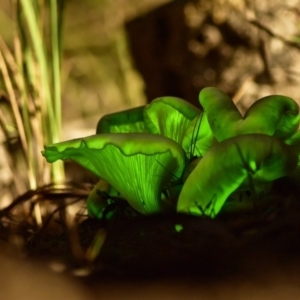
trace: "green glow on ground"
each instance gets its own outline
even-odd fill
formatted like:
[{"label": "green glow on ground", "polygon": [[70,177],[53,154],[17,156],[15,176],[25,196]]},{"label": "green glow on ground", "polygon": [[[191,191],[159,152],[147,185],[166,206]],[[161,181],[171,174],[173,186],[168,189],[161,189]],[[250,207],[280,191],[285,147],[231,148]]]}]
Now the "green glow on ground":
[{"label": "green glow on ground", "polygon": [[178,231],[178,233],[182,231],[183,231],[184,228],[182,224],[175,224],[175,229],[177,233]]}]

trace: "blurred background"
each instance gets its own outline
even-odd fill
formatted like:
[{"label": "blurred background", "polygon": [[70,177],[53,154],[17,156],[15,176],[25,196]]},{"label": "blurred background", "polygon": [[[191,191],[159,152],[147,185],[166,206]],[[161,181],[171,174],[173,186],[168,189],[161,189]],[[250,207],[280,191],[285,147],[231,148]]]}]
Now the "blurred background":
[{"label": "blurred background", "polygon": [[[197,105],[199,91],[206,86],[217,86],[235,98],[241,107],[247,106],[258,98],[271,93],[281,93],[300,101],[297,91],[299,80],[300,18],[299,1],[295,0],[278,1],[216,0],[212,1],[196,0],[171,1],[167,0],[117,0],[113,1],[103,0],[69,0],[65,2],[63,41],[62,79],[63,121],[62,139],[94,133],[95,126],[101,115],[144,104],[157,97],[169,95],[181,97]],[[0,34],[8,44],[12,46],[13,32],[10,1],[0,0]]]}]

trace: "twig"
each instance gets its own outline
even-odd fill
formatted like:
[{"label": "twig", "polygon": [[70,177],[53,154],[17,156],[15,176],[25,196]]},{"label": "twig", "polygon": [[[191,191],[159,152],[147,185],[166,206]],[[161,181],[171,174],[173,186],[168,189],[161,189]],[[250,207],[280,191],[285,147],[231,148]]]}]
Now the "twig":
[{"label": "twig", "polygon": [[297,45],[299,44],[293,42],[286,39],[282,36],[276,33],[275,33],[270,29],[256,20],[248,20],[249,23],[253,25],[267,33],[270,36],[278,39],[287,45],[294,48],[298,50],[300,50],[300,45]]},{"label": "twig", "polygon": [[30,190],[16,198],[12,203],[5,208],[0,211],[0,218],[7,216],[14,208],[23,203],[34,198],[36,202],[42,200],[52,200],[63,199],[67,198],[87,197],[89,193],[88,189],[84,187],[75,188],[70,183],[63,186],[59,186],[56,184],[52,184],[46,185],[35,190]]}]

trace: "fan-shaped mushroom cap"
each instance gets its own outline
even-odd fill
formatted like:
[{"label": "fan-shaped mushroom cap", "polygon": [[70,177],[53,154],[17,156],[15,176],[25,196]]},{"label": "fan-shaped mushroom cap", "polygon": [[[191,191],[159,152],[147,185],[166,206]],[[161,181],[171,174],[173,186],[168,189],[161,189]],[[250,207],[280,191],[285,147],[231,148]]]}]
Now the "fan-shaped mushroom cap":
[{"label": "fan-shaped mushroom cap", "polygon": [[206,215],[212,217],[218,214],[229,195],[239,188],[241,185],[251,181],[255,183],[268,182],[292,173],[297,168],[298,155],[292,148],[276,138],[260,134],[250,134],[238,136],[225,140],[214,146],[207,153],[199,162],[193,171],[186,180],[178,200],[177,211],[200,215]]},{"label": "fan-shaped mushroom cap", "polygon": [[237,135],[259,133],[274,136],[280,139],[285,140],[289,138],[297,131],[300,122],[299,109],[298,104],[292,99],[288,97],[279,95],[271,95],[258,100],[250,107],[243,118],[230,97],[223,92],[213,87],[209,87],[203,89],[200,93],[199,98],[200,102],[208,116],[208,121],[216,139],[220,141]]},{"label": "fan-shaped mushroom cap", "polygon": [[42,154],[45,156],[48,162],[53,162],[60,159],[63,160],[70,159],[80,164],[108,182],[125,198],[134,209],[144,214],[159,212],[167,208],[167,205],[161,199],[161,193],[164,186],[174,177],[181,178],[185,164],[185,155],[183,149],[175,142],[170,139],[160,136],[144,133],[136,133],[120,134],[116,133],[114,134],[102,134],[55,144],[50,146],[46,146]]}]

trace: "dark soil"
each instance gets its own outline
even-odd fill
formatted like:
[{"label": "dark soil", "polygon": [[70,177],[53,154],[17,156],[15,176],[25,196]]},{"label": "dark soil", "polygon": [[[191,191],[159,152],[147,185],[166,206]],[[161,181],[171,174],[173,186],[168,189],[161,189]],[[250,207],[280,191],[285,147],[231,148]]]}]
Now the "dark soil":
[{"label": "dark soil", "polygon": [[[225,210],[214,219],[173,213],[145,216],[134,214],[128,204],[122,201],[114,218],[108,221],[87,218],[78,222],[73,229],[67,228],[62,212],[59,219],[53,219],[39,229],[23,221],[9,227],[2,222],[1,239],[6,242],[11,240],[11,235],[23,236],[24,248],[29,257],[46,260],[58,259],[64,262],[70,269],[87,266],[92,268],[91,276],[97,278],[151,278],[177,276],[194,276],[208,278],[219,278],[243,274],[247,276],[252,272],[265,272],[271,267],[286,267],[290,265],[296,266],[300,257],[300,221],[299,188],[288,178],[284,178],[275,182],[273,190],[274,196],[270,202],[255,205],[251,211],[240,213],[229,213]],[[99,229],[105,229],[107,236],[99,254],[92,263],[87,263],[80,253],[84,253],[92,243]],[[70,189],[67,196],[70,197]],[[61,193],[62,197],[67,194]],[[47,198],[50,193],[48,189]]]},{"label": "dark soil", "polygon": [[[136,287],[146,284],[148,289],[152,291],[152,284],[163,284],[164,288],[176,289],[178,285],[195,283],[198,290],[200,282],[202,287],[210,291],[229,282],[231,287],[233,282],[264,282],[266,277],[281,276],[290,280],[300,272],[300,221],[299,188],[287,177],[275,182],[273,191],[276,195],[272,199],[271,203],[256,206],[250,211],[242,213],[229,213],[225,210],[214,219],[205,218],[173,213],[144,216],[133,214],[129,206],[122,202],[114,218],[108,221],[87,218],[77,223],[71,231],[65,226],[63,218],[50,222],[40,230],[25,221],[7,227],[2,214],[1,240],[7,244],[11,243],[13,236],[23,236],[23,253],[27,258],[49,262],[59,260],[67,266],[68,274],[79,268],[87,268],[91,271],[80,279],[89,289],[109,294],[118,286],[122,290],[130,290],[130,295],[135,291],[139,300],[140,295]],[[95,261],[89,262],[79,253],[86,253],[98,232],[105,229],[107,237]],[[47,197],[51,197],[48,189]]]}]

